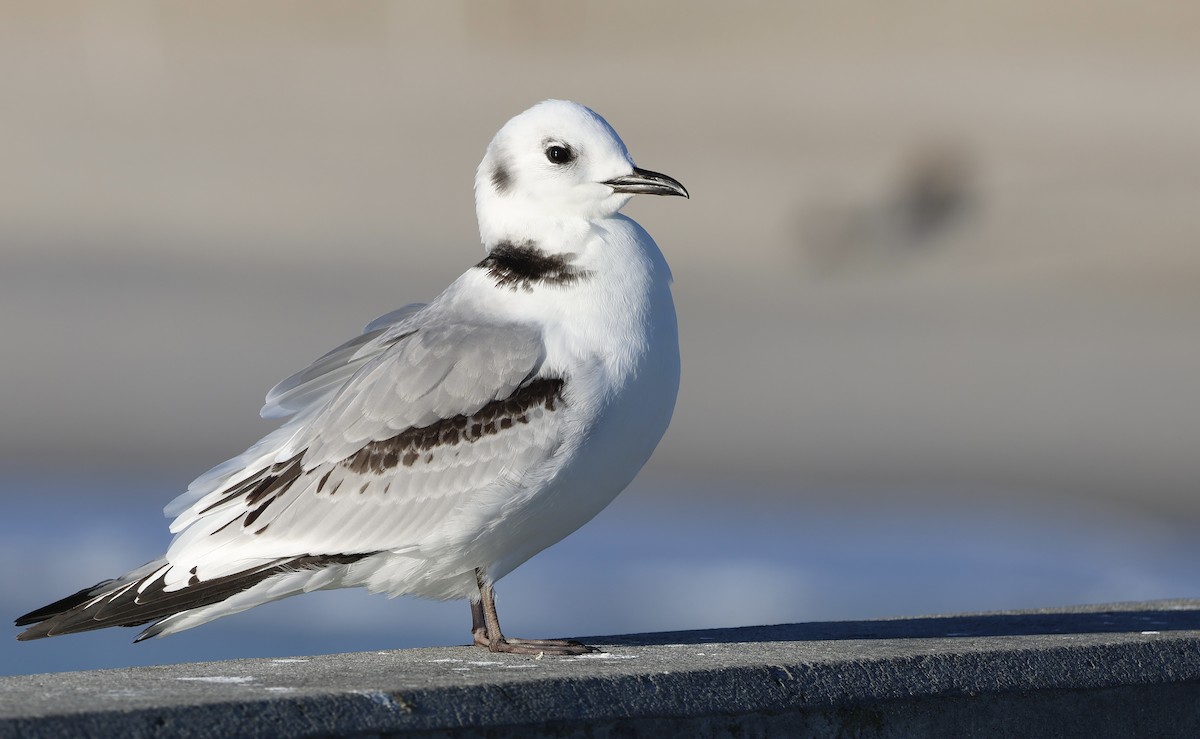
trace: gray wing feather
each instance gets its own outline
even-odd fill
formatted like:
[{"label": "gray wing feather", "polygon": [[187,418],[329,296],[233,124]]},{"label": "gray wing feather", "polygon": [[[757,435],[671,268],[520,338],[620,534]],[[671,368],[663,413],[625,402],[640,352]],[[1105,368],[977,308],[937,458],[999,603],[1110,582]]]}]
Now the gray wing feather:
[{"label": "gray wing feather", "polygon": [[[384,336],[413,331],[403,341],[394,341],[357,365],[353,375],[328,391],[323,404],[309,406],[245,454],[210,473],[207,493],[187,493],[173,508],[180,514],[171,527],[178,534],[167,555],[177,571],[167,577],[169,584],[186,578],[188,568],[199,566],[202,580],[223,574],[226,568],[289,554],[415,549],[454,516],[461,516],[482,491],[515,479],[550,458],[560,443],[561,415],[548,406],[531,408],[518,423],[502,433],[438,446],[416,463],[392,464],[384,470],[348,465],[348,459],[368,445],[460,416],[470,416],[491,402],[505,399],[537,375],[545,355],[539,330],[531,327],[432,322],[385,330]],[[255,498],[250,493],[263,490],[272,475],[281,482],[266,495]]]},{"label": "gray wing feather", "polygon": [[426,427],[442,419],[476,412],[489,402],[506,397],[535,373],[544,358],[540,335],[536,329],[515,326],[497,327],[460,324],[424,328],[391,350],[369,362],[337,392],[294,443],[294,452],[306,448],[305,467],[344,459],[370,441],[383,439],[405,429]]},{"label": "gray wing feather", "polygon": [[269,391],[260,414],[263,418],[283,418],[294,414],[326,398],[348,379],[364,364],[381,353],[401,337],[403,333],[392,330],[408,321],[426,305],[419,303],[413,303],[379,317],[364,327],[364,333],[324,354],[303,370],[283,380]]},{"label": "gray wing feather", "polygon": [[[214,492],[228,488],[248,478],[265,465],[269,466],[280,449],[285,447],[307,423],[310,416],[365,364],[385,351],[404,336],[404,328],[427,304],[411,303],[377,318],[364,327],[364,333],[324,354],[303,370],[283,380],[269,391],[260,414],[263,418],[272,419],[294,416],[290,421],[254,444],[243,453],[212,468],[193,481],[186,492],[172,500],[164,509],[164,515],[174,518]],[[178,521],[171,530],[179,531]]]},{"label": "gray wing feather", "polygon": [[426,303],[411,303],[383,315],[373,320],[364,327],[363,333],[370,333],[376,330],[389,328],[401,323],[421,310],[426,307]]}]

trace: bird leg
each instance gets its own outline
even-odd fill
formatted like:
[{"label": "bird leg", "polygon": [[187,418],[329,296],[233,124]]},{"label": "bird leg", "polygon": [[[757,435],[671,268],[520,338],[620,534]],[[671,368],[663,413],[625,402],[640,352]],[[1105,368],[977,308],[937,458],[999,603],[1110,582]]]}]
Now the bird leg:
[{"label": "bird leg", "polygon": [[500,653],[564,656],[571,656],[584,654],[598,650],[573,640],[555,639],[546,640],[509,638],[504,636],[500,628],[494,598],[494,590],[491,584],[485,581],[483,570],[476,568],[475,573],[480,595],[480,601],[471,600],[473,643],[477,646],[487,647],[491,652]]}]

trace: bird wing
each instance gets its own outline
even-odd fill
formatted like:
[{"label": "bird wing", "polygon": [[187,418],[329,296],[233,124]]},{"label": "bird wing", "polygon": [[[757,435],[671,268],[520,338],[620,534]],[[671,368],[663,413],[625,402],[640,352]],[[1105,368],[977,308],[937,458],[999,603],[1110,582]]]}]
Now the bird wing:
[{"label": "bird wing", "polygon": [[269,390],[259,415],[266,419],[296,417],[259,441],[241,454],[214,467],[191,482],[186,492],[172,500],[163,510],[168,517],[176,517],[203,498],[245,477],[246,472],[260,467],[276,455],[280,446],[290,441],[312,413],[331,398],[364,364],[377,357],[404,337],[408,325],[418,321],[417,315],[427,304],[413,303],[383,315],[369,323],[360,335],[321,356],[303,370],[288,377]]},{"label": "bird wing", "polygon": [[[352,342],[322,357],[286,391],[320,384],[324,375],[342,373],[350,363],[359,363],[347,379],[317,394],[289,422],[229,464],[237,467],[210,478],[205,494],[189,493],[171,529],[178,533],[166,555],[172,571],[163,576],[168,590],[290,557],[386,551],[418,551],[428,537],[432,542],[462,530],[448,522],[472,514],[470,503],[498,485],[513,484],[550,457],[561,442],[564,378],[541,376],[544,348],[540,331],[534,327],[412,320],[411,315],[354,347]],[[323,363],[325,373],[308,372]]]},{"label": "bird wing", "polygon": [[263,418],[284,418],[295,414],[314,404],[327,399],[364,364],[388,348],[414,315],[426,306],[421,303],[413,303],[379,317],[365,327],[362,334],[324,354],[303,370],[280,382],[269,391],[260,414]]}]

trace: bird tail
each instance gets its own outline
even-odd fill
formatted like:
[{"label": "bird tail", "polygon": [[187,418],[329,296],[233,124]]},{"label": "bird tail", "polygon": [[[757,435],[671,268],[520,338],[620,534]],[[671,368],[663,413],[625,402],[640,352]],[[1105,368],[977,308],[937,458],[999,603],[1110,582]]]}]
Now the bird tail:
[{"label": "bird tail", "polygon": [[[351,564],[375,552],[354,554],[308,555],[277,559],[243,571],[202,581],[194,575],[186,585],[170,590],[166,589],[165,576],[171,565],[164,559],[153,561],[116,579],[107,580],[17,618],[15,625],[30,627],[16,637],[23,641],[118,626],[153,625],[140,634],[135,641],[180,630],[266,602],[313,589],[309,582],[318,571]],[[212,608],[227,602],[229,607]]]}]

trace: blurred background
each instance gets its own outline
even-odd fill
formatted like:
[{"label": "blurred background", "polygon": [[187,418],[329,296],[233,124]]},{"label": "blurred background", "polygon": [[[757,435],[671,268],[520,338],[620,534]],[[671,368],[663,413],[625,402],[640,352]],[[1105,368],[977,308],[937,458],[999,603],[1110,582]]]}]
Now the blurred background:
[{"label": "blurred background", "polygon": [[[74,2],[10,0],[0,10],[0,375],[0,611],[6,620],[159,555],[169,538],[159,510],[194,477],[273,428],[255,415],[266,389],[386,311],[433,295],[481,256],[473,213],[472,174],[491,136],[508,118],[544,97],[573,98],[601,112],[621,134],[639,164],[680,178],[693,200],[638,199],[626,209],[658,239],[675,272],[685,373],[674,424],[641,478],[593,523],[509,576],[498,588],[507,631],[517,635],[594,634],[1200,596],[1200,499],[1200,4],[1104,1],[746,3],[634,2]],[[338,592],[295,598],[134,648],[125,629],[25,644],[0,638],[0,673],[20,673],[192,660],[466,643],[468,606]]]}]

